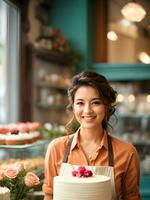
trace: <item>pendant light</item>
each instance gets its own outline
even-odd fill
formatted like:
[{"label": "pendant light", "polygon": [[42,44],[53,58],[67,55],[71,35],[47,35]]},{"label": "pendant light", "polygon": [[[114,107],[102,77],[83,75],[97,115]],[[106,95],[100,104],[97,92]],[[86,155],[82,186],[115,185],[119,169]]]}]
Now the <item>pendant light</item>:
[{"label": "pendant light", "polygon": [[131,21],[135,22],[139,22],[145,17],[146,13],[146,12],[143,6],[142,7],[139,3],[135,2],[131,2],[127,3],[121,10],[122,15],[123,13],[124,18],[125,18]]},{"label": "pendant light", "polygon": [[112,41],[116,41],[118,38],[117,33],[114,31],[109,31],[107,34],[107,38]]}]

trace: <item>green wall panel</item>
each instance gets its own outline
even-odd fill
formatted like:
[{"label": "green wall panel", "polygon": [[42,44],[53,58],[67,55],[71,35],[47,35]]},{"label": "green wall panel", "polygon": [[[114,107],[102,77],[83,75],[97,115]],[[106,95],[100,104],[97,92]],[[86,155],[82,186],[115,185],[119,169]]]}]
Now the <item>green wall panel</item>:
[{"label": "green wall panel", "polygon": [[142,200],[150,200],[150,176],[149,175],[145,176],[147,175],[143,176],[141,176],[140,183],[140,190],[142,198]]},{"label": "green wall panel", "polygon": [[89,1],[87,0],[55,0],[53,1],[52,2],[52,7],[50,11],[50,25],[55,28],[59,28],[69,40],[71,44],[83,57],[83,61],[80,67],[81,69],[77,71],[79,71],[85,69],[86,69],[89,64],[89,23]]},{"label": "green wall panel", "polygon": [[50,25],[55,28],[59,28],[64,34],[68,39],[71,44],[83,57],[83,61],[80,65],[76,66],[76,72],[79,72],[83,70],[88,70],[95,71],[104,75],[110,80],[121,80],[125,81],[138,80],[150,80],[150,65],[142,64],[134,63],[136,64],[117,64],[97,63],[93,63],[91,58],[93,53],[92,47],[93,23],[92,12],[93,0],[52,0],[52,7],[50,11]]},{"label": "green wall panel", "polygon": [[142,64],[134,63],[136,64],[112,64],[100,63],[98,64],[93,64],[91,68],[92,71],[95,71],[102,74],[108,78],[110,80],[120,80],[124,81],[139,80],[150,80],[150,65]]}]

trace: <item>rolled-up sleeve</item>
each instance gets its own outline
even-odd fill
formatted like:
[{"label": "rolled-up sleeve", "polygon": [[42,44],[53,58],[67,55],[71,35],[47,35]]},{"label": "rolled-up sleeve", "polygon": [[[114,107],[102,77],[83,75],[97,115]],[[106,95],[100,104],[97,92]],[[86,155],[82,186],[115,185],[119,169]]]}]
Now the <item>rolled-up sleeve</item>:
[{"label": "rolled-up sleeve", "polygon": [[127,163],[127,167],[125,172],[123,176],[123,199],[126,200],[140,200],[141,198],[139,191],[139,187],[140,171],[140,167],[138,155],[136,149],[133,147],[132,146],[132,150],[129,155]]},{"label": "rolled-up sleeve", "polygon": [[53,195],[53,177],[57,175],[57,171],[55,165],[55,159],[56,155],[55,157],[56,152],[55,151],[54,142],[52,141],[49,145],[47,149],[46,155],[45,158],[44,169],[44,173],[45,177],[43,187],[44,196],[44,200],[51,200]]}]

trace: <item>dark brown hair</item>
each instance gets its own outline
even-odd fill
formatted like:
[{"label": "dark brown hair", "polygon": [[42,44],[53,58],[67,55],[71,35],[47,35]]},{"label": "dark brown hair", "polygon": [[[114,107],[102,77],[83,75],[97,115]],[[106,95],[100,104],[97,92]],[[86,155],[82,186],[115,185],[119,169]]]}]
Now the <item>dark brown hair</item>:
[{"label": "dark brown hair", "polygon": [[[106,105],[107,111],[105,118],[102,123],[102,126],[106,131],[109,124],[108,122],[110,118],[110,116],[114,114],[115,110],[116,95],[117,93],[110,85],[107,79],[102,75],[95,72],[85,71],[74,76],[72,80],[71,85],[68,90],[69,106],[68,104],[67,108],[69,111],[73,111],[73,107],[74,99],[75,94],[78,88],[82,86],[90,86],[96,89],[98,92],[100,96],[102,102]],[[66,128],[71,125],[72,122],[71,121],[67,124]]]}]

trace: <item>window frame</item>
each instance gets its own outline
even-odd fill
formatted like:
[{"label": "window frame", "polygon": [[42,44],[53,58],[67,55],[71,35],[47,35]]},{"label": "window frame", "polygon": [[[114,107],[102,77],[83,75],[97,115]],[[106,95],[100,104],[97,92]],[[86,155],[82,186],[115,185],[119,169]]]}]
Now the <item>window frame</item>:
[{"label": "window frame", "polygon": [[[19,120],[19,48],[20,40],[19,42],[20,34],[20,14],[19,9],[14,5],[12,4],[9,6],[7,6],[7,28],[8,26],[7,35],[7,44],[6,51],[7,57],[6,66],[7,71],[6,72],[6,79],[9,80],[6,84],[7,92],[6,96],[7,102],[6,101],[7,107],[7,112],[6,117],[7,115],[7,121],[10,122],[12,121],[15,122]],[[10,6],[12,6],[16,9],[17,12],[14,13]]]}]

